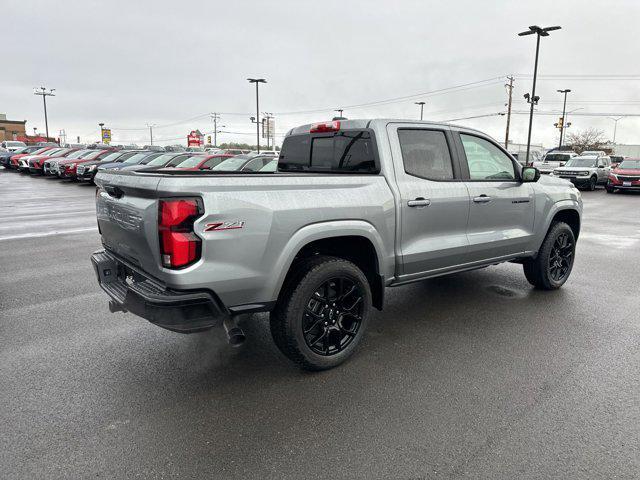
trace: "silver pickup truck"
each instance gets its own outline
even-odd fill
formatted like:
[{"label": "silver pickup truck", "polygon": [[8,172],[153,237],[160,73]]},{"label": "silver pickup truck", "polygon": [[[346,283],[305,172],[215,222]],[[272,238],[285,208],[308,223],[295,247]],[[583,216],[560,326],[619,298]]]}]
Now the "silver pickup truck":
[{"label": "silver pickup truck", "polygon": [[103,171],[96,176],[97,219],[104,249],[91,256],[100,285],[110,297],[110,311],[129,311],[171,331],[190,333],[224,325],[231,344],[240,344],[245,336],[235,320],[242,314],[270,311],[271,332],[276,345],[290,359],[308,370],[332,368],[349,357],[362,339],[372,308],[383,309],[385,288],[504,262],[522,263],[527,280],[539,289],[556,289],[563,285],[571,273],[581,222],[582,203],[580,193],[567,180],[540,176],[536,168],[520,166],[496,141],[478,131],[453,125],[403,120],[335,120],[294,128],[286,135],[275,173],[171,170]]}]

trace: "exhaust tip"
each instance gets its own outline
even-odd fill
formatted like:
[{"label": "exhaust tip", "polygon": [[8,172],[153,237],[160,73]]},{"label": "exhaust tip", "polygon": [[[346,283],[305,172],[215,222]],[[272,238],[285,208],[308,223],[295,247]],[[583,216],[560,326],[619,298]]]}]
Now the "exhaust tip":
[{"label": "exhaust tip", "polygon": [[242,329],[238,326],[237,321],[235,317],[229,317],[224,320],[223,324],[227,337],[229,345],[233,347],[238,347],[242,345],[246,340],[246,336]]}]

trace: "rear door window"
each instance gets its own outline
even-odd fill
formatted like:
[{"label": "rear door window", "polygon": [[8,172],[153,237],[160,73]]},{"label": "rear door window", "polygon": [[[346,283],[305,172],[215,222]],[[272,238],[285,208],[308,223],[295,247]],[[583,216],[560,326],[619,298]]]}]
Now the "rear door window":
[{"label": "rear door window", "polygon": [[398,133],[405,172],[410,175],[426,179],[440,181],[454,179],[454,175],[451,156],[445,133],[437,130],[415,129],[399,129]]}]

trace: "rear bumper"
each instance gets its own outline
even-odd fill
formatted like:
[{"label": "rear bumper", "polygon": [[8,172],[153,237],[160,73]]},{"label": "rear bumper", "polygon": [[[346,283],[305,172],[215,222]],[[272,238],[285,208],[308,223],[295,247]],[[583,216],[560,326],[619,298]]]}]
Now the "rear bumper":
[{"label": "rear bumper", "polygon": [[163,328],[180,333],[191,333],[206,330],[213,327],[222,325],[223,320],[229,316],[228,310],[211,291],[180,291],[166,288],[148,276],[143,272],[105,250],[94,253],[91,258],[100,286],[111,298],[110,311],[129,311]]}]

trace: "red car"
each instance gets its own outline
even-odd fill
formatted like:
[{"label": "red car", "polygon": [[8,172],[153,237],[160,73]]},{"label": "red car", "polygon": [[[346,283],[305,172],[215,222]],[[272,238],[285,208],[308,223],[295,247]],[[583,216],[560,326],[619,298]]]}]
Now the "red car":
[{"label": "red car", "polygon": [[631,190],[640,191],[640,158],[625,158],[616,168],[610,171],[607,183],[605,187],[608,193],[613,193],[617,190]]},{"label": "red car", "polygon": [[70,159],[58,162],[57,167],[57,175],[61,178],[70,178],[75,180],[77,175],[77,165],[94,160],[98,160],[116,150],[112,148],[100,149],[93,150],[79,158]]},{"label": "red car", "polygon": [[6,165],[12,169],[18,169],[20,163],[20,159],[24,157],[43,154],[48,151],[59,148],[57,147],[48,146],[27,154],[18,154],[14,155],[10,158],[10,162]]},{"label": "red car", "polygon": [[175,168],[183,170],[195,171],[200,170],[209,170],[223,161],[228,158],[230,158],[234,155],[226,154],[215,154],[211,155],[196,155],[189,158],[174,167]]},{"label": "red car", "polygon": [[67,148],[58,151],[52,150],[53,154],[47,154],[47,151],[43,154],[30,157],[28,161],[28,169],[31,174],[43,174],[43,168],[44,162],[53,158],[63,158],[78,150],[77,148]]},{"label": "red car", "polygon": [[29,159],[37,155],[46,155],[50,153],[60,152],[65,149],[61,147],[43,147],[47,150],[37,150],[38,153],[34,152],[27,155],[14,155],[11,159],[11,163],[10,167],[16,170],[25,171],[29,169]]}]

